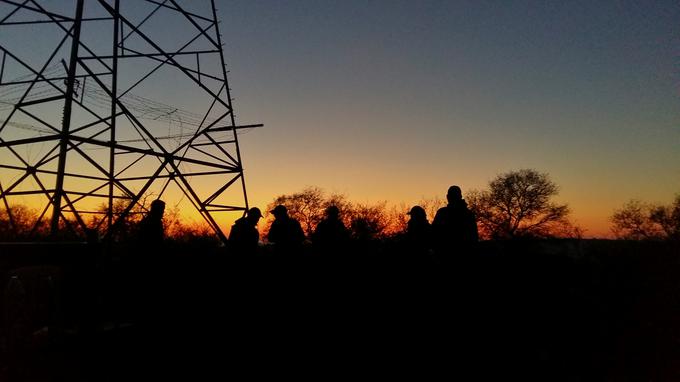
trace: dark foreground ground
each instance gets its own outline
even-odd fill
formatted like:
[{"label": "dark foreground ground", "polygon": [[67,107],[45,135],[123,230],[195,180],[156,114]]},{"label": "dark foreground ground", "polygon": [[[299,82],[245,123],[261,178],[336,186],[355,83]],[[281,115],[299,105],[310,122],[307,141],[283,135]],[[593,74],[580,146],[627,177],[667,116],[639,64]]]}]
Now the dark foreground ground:
[{"label": "dark foreground ground", "polygon": [[1,327],[0,338],[0,381],[109,381],[190,377],[189,381],[234,377],[253,379],[262,376],[280,378],[418,379],[584,381],[680,381],[680,252],[672,244],[585,240],[506,243],[483,243],[472,253],[439,260],[401,253],[398,245],[358,246],[337,256],[318,256],[309,251],[286,258],[267,251],[243,260],[211,246],[176,245],[141,255],[125,247],[111,250],[80,244],[0,244]]}]

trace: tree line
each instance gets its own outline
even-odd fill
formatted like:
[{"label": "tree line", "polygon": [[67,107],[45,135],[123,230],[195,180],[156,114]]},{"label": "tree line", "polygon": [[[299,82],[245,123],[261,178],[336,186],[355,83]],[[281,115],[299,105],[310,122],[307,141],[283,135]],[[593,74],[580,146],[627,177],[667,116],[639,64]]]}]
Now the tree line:
[{"label": "tree line", "polygon": [[668,205],[649,203],[634,199],[629,201],[621,208],[615,211],[611,218],[612,226],[612,230],[615,236],[620,239],[633,240],[680,240],[680,194],[678,194],[672,203]]},{"label": "tree line", "polygon": [[[469,208],[476,216],[480,238],[486,240],[507,240],[527,238],[581,238],[584,230],[572,221],[568,204],[555,202],[560,187],[546,174],[533,169],[521,169],[500,174],[489,182],[486,189],[467,191],[464,196]],[[403,203],[391,206],[385,201],[374,203],[360,203],[352,201],[344,194],[328,193],[318,187],[307,187],[297,193],[277,195],[266,208],[268,212],[278,205],[285,205],[290,216],[300,222],[305,235],[309,238],[320,221],[324,218],[326,209],[330,206],[336,206],[352,238],[360,240],[378,240],[397,236],[406,230],[408,211],[413,207]],[[667,205],[649,203],[638,200],[629,201],[610,215],[611,230],[615,238],[629,240],[680,240],[680,193],[672,203]],[[44,238],[48,236],[49,228],[47,222],[37,222],[38,212],[22,205],[0,208],[0,241]],[[212,237],[211,229],[205,224],[188,224],[182,221],[179,210],[175,208],[165,213],[163,220],[167,238],[179,241],[188,241]],[[117,240],[125,240],[144,214],[144,208],[139,207],[131,213],[123,223]],[[431,221],[438,209],[446,205],[444,198],[435,197],[419,201],[417,205],[425,210],[427,218]],[[260,228],[261,237],[266,237],[273,219],[269,214]],[[124,206],[114,206],[114,212]],[[9,213],[12,217],[10,225]]]}]

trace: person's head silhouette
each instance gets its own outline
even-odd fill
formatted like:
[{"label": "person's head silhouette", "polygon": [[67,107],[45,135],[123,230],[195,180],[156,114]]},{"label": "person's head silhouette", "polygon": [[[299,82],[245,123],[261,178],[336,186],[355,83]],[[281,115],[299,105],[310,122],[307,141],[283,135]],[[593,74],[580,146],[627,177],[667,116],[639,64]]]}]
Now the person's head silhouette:
[{"label": "person's head silhouette", "polygon": [[155,199],[157,200],[152,201],[149,214],[157,218],[162,218],[163,214],[164,214],[165,204],[166,203],[159,199]]},{"label": "person's head silhouette", "polygon": [[416,205],[416,206],[412,207],[410,211],[406,214],[410,215],[411,219],[416,220],[426,220],[426,214],[425,210],[421,207]]},{"label": "person's head silhouette", "polygon": [[158,244],[163,241],[165,234],[164,230],[163,217],[165,206],[165,202],[159,199],[157,199],[152,201],[148,212],[145,217],[143,217],[139,223],[138,234],[140,241],[147,244]]},{"label": "person's head silhouette", "polygon": [[287,212],[287,208],[283,205],[277,205],[274,209],[270,211],[277,219],[287,217],[288,213]]},{"label": "person's head silhouette", "polygon": [[325,212],[326,213],[326,217],[330,220],[337,220],[339,217],[339,212],[340,214],[338,207],[334,205],[332,205],[328,207]]},{"label": "person's head silhouette", "polygon": [[256,225],[262,216],[260,209],[256,207],[251,207],[247,212],[247,219],[252,225]]},{"label": "person's head silhouette", "polygon": [[460,187],[456,185],[454,185],[449,187],[447,194],[447,200],[449,203],[453,203],[462,200],[462,193]]}]

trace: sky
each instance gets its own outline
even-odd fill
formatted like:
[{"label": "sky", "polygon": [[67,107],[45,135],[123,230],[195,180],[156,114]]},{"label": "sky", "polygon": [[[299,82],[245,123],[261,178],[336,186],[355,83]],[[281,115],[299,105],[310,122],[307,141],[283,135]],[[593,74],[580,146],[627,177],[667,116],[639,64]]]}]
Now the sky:
[{"label": "sky", "polygon": [[296,192],[309,185],[344,194],[355,201],[415,204],[423,198],[444,197],[448,186],[458,183],[464,191],[483,189],[496,175],[525,167],[544,172],[561,188],[556,200],[570,205],[572,219],[586,229],[586,237],[609,236],[609,216],[631,198],[669,204],[680,188],[680,2],[671,1],[640,2],[624,1],[341,1],[218,1],[236,119],[241,123],[264,123],[264,127],[247,132],[240,139],[250,203],[264,208],[276,195]]},{"label": "sky", "polygon": [[[548,174],[561,190],[555,201],[570,205],[572,220],[585,229],[586,237],[609,237],[610,215],[630,199],[669,204],[680,189],[680,3],[673,1],[636,2],[628,1],[332,1],[216,0],[237,124],[263,123],[264,127],[241,132],[239,140],[250,206],[264,208],[277,196],[315,186],[358,202],[413,206],[424,199],[443,198],[449,186],[457,183],[465,192],[484,188],[496,175],[528,167]],[[194,99],[193,84],[175,83],[185,91],[171,92],[168,80],[150,86],[147,96],[173,104],[188,102],[191,111],[203,112],[205,105]],[[16,30],[6,44],[26,55],[48,55],[60,34],[35,38]],[[176,42],[187,38],[169,18],[145,23],[145,32],[164,42]],[[146,3],[123,3],[129,13],[141,19],[150,6]],[[85,33],[91,46],[110,47],[103,33]],[[70,2],[45,4],[70,10]],[[171,129],[166,124],[159,127],[167,133]],[[192,8],[199,3],[180,2]],[[60,107],[53,114],[60,117]]]}]

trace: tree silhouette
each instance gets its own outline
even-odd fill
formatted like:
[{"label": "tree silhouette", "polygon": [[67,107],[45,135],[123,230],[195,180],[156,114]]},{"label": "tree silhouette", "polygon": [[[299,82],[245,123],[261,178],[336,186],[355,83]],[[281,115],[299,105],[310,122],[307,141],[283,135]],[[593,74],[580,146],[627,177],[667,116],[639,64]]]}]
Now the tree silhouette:
[{"label": "tree silhouette", "polygon": [[[144,214],[144,208],[141,206],[147,202],[147,198],[143,198],[141,205],[136,205],[118,221],[119,218],[127,208],[127,201],[120,199],[114,200],[112,207],[114,225],[117,220],[116,230],[112,230],[112,235],[111,239],[114,241],[123,241],[131,239],[137,225]],[[108,212],[108,205],[102,202],[97,209],[98,215],[92,217],[88,222],[89,227],[96,230],[101,234],[108,230],[107,219],[102,217]]]},{"label": "tree silhouette", "polygon": [[44,218],[38,221],[39,215],[38,211],[21,204],[17,204],[8,208],[4,208],[0,209],[0,240],[5,241],[12,241],[28,239],[45,238],[49,233],[48,220]]},{"label": "tree silhouette", "polygon": [[612,231],[617,238],[629,240],[641,240],[680,239],[680,194],[678,194],[672,204],[668,206],[651,204],[636,200],[629,200],[622,208],[615,211],[611,218],[612,226]]},{"label": "tree silhouette", "polygon": [[466,199],[477,218],[482,237],[497,239],[510,239],[524,237],[537,237],[541,238],[563,236],[569,232],[579,232],[568,220],[569,207],[565,204],[556,204],[550,200],[558,194],[558,186],[550,180],[549,175],[532,169],[515,170],[499,175],[489,183],[489,189],[481,191],[475,190],[466,195]]},{"label": "tree silhouette", "polygon": [[665,239],[680,240],[680,193],[675,198],[673,203],[669,206],[657,206],[652,210],[650,218],[654,222],[660,225],[664,233]]},{"label": "tree silhouette", "polygon": [[360,204],[353,205],[350,214],[350,228],[353,238],[359,240],[371,240],[380,239],[391,233],[389,228],[392,224],[390,221],[390,216],[386,208],[386,202],[382,202],[374,205]]}]

